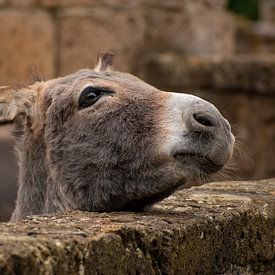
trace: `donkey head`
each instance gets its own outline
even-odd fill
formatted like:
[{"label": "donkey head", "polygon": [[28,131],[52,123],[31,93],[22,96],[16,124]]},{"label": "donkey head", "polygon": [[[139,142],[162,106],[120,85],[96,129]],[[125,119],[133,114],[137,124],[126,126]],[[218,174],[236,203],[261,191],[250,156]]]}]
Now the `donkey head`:
[{"label": "donkey head", "polygon": [[95,70],[85,69],[64,77],[44,82],[39,82],[24,88],[15,88],[5,87],[0,90],[0,122],[15,121],[21,128],[21,133],[18,137],[17,148],[20,167],[20,182],[16,209],[14,215],[15,220],[31,214],[51,213],[73,209],[93,211],[137,210],[164,198],[181,186],[186,187],[196,183],[221,169],[231,157],[234,141],[229,124],[212,104],[192,95],[163,92],[143,82],[132,75],[115,71],[109,69],[113,57],[109,54],[103,54]]}]

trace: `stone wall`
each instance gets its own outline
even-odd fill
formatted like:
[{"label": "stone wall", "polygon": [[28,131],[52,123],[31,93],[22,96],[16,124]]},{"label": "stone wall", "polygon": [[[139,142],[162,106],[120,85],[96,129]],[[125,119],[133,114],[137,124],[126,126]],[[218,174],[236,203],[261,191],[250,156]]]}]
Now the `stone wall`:
[{"label": "stone wall", "polygon": [[241,53],[242,54],[275,54],[275,3],[273,0],[269,1],[261,0],[261,20],[255,22],[236,17],[235,20],[236,31],[235,34],[236,45],[235,49],[237,54]]},{"label": "stone wall", "polygon": [[234,49],[233,33],[233,23],[229,14],[224,11],[223,6],[225,1],[211,1],[207,0],[191,1],[184,0],[162,1],[145,1],[103,0],[99,1],[87,0],[5,0],[0,2],[0,76],[1,84],[16,84],[28,81],[30,71],[39,71],[47,78],[62,75],[84,67],[93,67],[97,54],[104,51],[113,51],[120,57],[117,61],[117,69],[129,71],[132,65],[138,57],[152,51],[160,51],[171,49],[188,54],[219,54],[228,55],[232,54]]},{"label": "stone wall", "polygon": [[275,234],[275,179],[257,182],[232,182],[214,183],[192,189],[181,191],[155,206],[151,211],[140,213],[104,213],[72,212],[49,216],[32,217],[23,222],[15,224],[0,224],[0,275],[19,274],[160,274],[222,274],[226,275],[237,274],[274,274],[275,266],[275,248],[274,244]]},{"label": "stone wall", "polygon": [[[275,176],[274,158],[275,152],[275,61],[273,55],[275,51],[274,29],[269,27],[274,23],[273,0],[263,0],[262,18],[267,25],[255,24],[234,18],[224,10],[226,0],[199,0],[195,1],[181,0],[132,0],[0,0],[0,85],[28,83],[32,75],[40,74],[46,79],[69,73],[84,67],[93,67],[98,52],[112,51],[117,54],[116,69],[132,72],[158,87],[166,90],[192,92],[214,103],[231,121],[234,131],[244,145],[229,173],[231,178],[263,178]],[[275,179],[262,181],[213,183],[179,192],[155,206],[151,211],[140,213],[101,213],[72,212],[49,216],[32,217],[18,224],[0,224],[0,274],[126,274],[181,274],[185,273],[212,274],[271,274],[275,268],[274,231],[275,211]],[[13,140],[10,134],[10,127],[0,127],[0,221],[7,221],[14,206],[16,189],[17,167],[13,152]],[[247,54],[270,54],[264,58],[250,58]],[[240,58],[239,53],[247,55]]]},{"label": "stone wall", "polygon": [[271,23],[275,24],[275,2],[272,0],[261,0],[261,17],[265,19],[267,22],[271,22]]}]

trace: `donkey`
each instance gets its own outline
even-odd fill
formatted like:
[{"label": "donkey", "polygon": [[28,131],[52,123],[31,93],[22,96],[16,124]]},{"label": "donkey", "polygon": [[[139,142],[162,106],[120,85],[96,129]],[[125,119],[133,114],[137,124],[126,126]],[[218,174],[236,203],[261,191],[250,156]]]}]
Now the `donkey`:
[{"label": "donkey", "polygon": [[19,167],[19,187],[16,205],[11,221],[15,222],[31,215],[48,214],[76,209],[87,211],[117,211],[121,210],[134,211],[140,210],[157,202],[168,196],[177,189],[191,186],[219,171],[231,158],[234,145],[234,138],[228,122],[211,103],[189,94],[164,92],[142,81],[133,75],[111,70],[112,55],[107,53],[101,55],[95,70],[84,69],[67,76],[43,82],[39,81],[31,85],[22,87],[13,87],[3,86],[0,90],[0,123],[15,123],[17,128],[16,141],[16,150]]}]

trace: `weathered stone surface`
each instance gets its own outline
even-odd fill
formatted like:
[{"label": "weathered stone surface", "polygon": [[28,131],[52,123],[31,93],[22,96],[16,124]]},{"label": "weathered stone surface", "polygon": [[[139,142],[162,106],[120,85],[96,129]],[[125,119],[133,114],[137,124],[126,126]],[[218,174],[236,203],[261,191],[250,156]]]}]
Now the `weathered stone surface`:
[{"label": "weathered stone surface", "polygon": [[99,4],[102,2],[104,2],[104,0],[96,1],[98,0],[65,0],[67,1],[61,0],[36,0],[41,4],[48,7],[59,7],[76,6],[92,6],[98,3]]},{"label": "weathered stone surface", "polygon": [[124,1],[103,1],[104,4],[92,7],[82,8],[78,7],[61,9],[58,16],[59,22],[60,50],[60,70],[61,74],[67,73],[86,66],[90,66],[96,54],[103,51],[110,50],[115,52],[119,56],[123,56],[123,62],[119,59],[116,68],[123,70],[129,70],[131,64],[135,64],[137,59],[149,52],[161,52],[168,49],[187,54],[194,53],[202,55],[213,54],[224,55],[231,55],[234,51],[234,24],[229,14],[219,5],[214,10],[210,1],[200,1],[196,2],[184,1],[173,1],[160,4],[156,1],[150,2],[147,1],[135,2],[128,1],[128,5],[117,7]]},{"label": "weathered stone surface", "polygon": [[51,17],[46,13],[36,10],[30,10],[0,9],[0,35],[1,39],[0,48],[0,76],[1,82],[6,81],[1,85],[8,84],[21,84],[28,80],[29,76],[28,74],[33,67],[38,68],[41,73],[47,77],[53,77],[55,72],[54,65],[55,50],[54,41],[54,29]]},{"label": "weathered stone surface", "polygon": [[[117,63],[117,69],[128,70],[140,55],[152,51],[161,51],[169,49],[186,53],[231,55],[234,51],[234,24],[229,13],[224,10],[225,1],[211,1],[207,0],[191,1],[183,0],[163,1],[147,1],[103,0],[99,1],[91,0],[9,0],[9,6],[13,6],[15,10],[2,10],[0,16],[0,34],[4,41],[10,41],[2,44],[0,49],[4,54],[0,61],[0,77],[6,81],[18,81],[25,78],[26,72],[32,64],[38,66],[45,75],[49,77],[54,74],[64,74],[93,64],[94,56],[99,52],[110,50],[115,51],[122,61]],[[51,8],[57,8],[58,18],[56,27],[52,21],[55,16]],[[35,7],[49,8],[44,13],[27,9]],[[16,10],[17,6],[27,8],[23,10]],[[17,60],[17,66],[10,65]],[[20,51],[17,50],[20,43]]]},{"label": "weathered stone surface", "polygon": [[272,35],[259,34],[253,30],[251,30],[239,29],[236,36],[237,36],[237,41],[236,52],[239,54],[248,54],[246,53],[253,54],[271,53],[274,54],[275,52],[275,35],[270,36]]},{"label": "weathered stone surface", "polygon": [[[175,0],[166,1],[164,0],[154,0],[150,1],[144,0],[134,0],[130,1],[124,0],[71,0],[62,1],[64,0],[23,0],[26,1],[35,1],[40,4],[45,6],[52,7],[58,7],[81,6],[95,6],[104,5],[120,7],[124,8],[127,7],[147,6],[162,8],[166,9],[167,8],[177,8],[182,6],[183,2],[187,3],[189,1]],[[198,4],[217,9],[225,7],[226,0],[197,0]],[[11,0],[14,1],[21,1],[19,0]]]},{"label": "weathered stone surface", "polygon": [[40,1],[38,0],[9,0],[9,4],[17,6],[31,6],[38,5],[36,4]]},{"label": "weathered stone surface", "polygon": [[9,140],[11,139],[11,135],[12,127],[8,125],[9,126],[2,126],[1,124],[0,129],[0,140]]},{"label": "weathered stone surface", "polygon": [[182,55],[170,53],[149,56],[140,61],[144,64],[143,69],[138,63],[136,72],[146,80],[161,87],[165,87],[168,89],[188,89],[192,88],[197,89],[209,89],[237,91],[244,91],[248,94],[254,93],[275,94],[275,55],[263,55],[259,56],[239,55],[230,58],[214,57],[203,57],[194,56],[186,57]]},{"label": "weathered stone surface", "polygon": [[[143,3],[145,5],[163,8],[174,7],[182,7],[187,5],[189,5],[187,4],[191,2],[187,0],[173,0],[169,1],[163,0],[154,0],[148,1],[144,0]],[[226,7],[227,1],[225,0],[197,0],[196,2],[198,5],[210,8],[220,9],[224,9],[225,5]]]},{"label": "weathered stone surface", "polygon": [[[169,8],[173,8],[177,7],[182,6],[182,0],[163,1],[155,0],[151,1],[143,0],[134,0],[130,1],[126,0],[74,0],[65,0],[67,1],[59,0],[32,0],[37,2],[41,5],[47,7],[84,7],[82,6],[91,7],[100,7],[104,6],[111,7],[118,7],[123,9],[127,8],[148,7]],[[200,0],[200,3],[206,3],[210,1],[204,0]],[[222,5],[217,2],[218,8]],[[19,0],[12,0],[15,1],[21,1]],[[27,1],[33,1],[31,0],[24,0]],[[219,1],[222,2],[224,1]]]},{"label": "weathered stone surface", "polygon": [[101,213],[74,212],[48,216],[32,217],[23,222],[16,224],[0,224],[0,273],[4,275],[9,274],[236,274],[267,274],[271,274],[275,267],[275,249],[274,245],[275,231],[275,179],[257,182],[235,182],[213,183],[188,190],[181,191],[160,203],[152,211],[140,213]]},{"label": "weathered stone surface", "polygon": [[147,22],[146,51],[151,50],[151,52],[164,51],[168,49],[186,54],[213,55],[213,54],[225,56],[229,56],[233,54],[235,49],[234,32],[234,23],[229,13],[222,9],[216,8],[207,1],[201,3],[201,1],[181,1],[181,5],[173,10],[168,11],[164,9],[156,12],[149,12],[145,14],[146,24]]},{"label": "weathered stone surface", "polygon": [[261,14],[261,19],[265,21],[270,22],[275,24],[275,4],[273,0],[261,0],[261,10],[260,8]]},{"label": "weathered stone surface", "polygon": [[59,13],[60,41],[60,70],[62,75],[84,67],[94,67],[95,59],[98,53],[109,51],[115,52],[119,56],[123,56],[123,59],[117,60],[117,69],[126,70],[128,67],[135,50],[144,39],[145,27],[140,17],[140,14],[132,13],[127,14],[117,10],[99,9],[69,9]]},{"label": "weathered stone surface", "polygon": [[270,23],[264,22],[259,22],[255,23],[248,20],[239,20],[236,29],[236,54],[263,54],[261,53],[269,54],[275,54],[275,25]]}]

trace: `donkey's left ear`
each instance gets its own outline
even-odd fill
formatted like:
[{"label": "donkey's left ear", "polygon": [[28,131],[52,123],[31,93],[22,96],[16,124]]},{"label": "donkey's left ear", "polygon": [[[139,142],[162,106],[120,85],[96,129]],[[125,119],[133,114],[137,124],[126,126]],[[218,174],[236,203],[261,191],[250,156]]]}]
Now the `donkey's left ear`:
[{"label": "donkey's left ear", "polygon": [[17,88],[5,86],[0,86],[0,124],[7,122],[13,122],[17,118],[28,119],[32,119],[33,114],[34,112],[34,108],[37,96],[37,93],[33,86],[26,87],[22,88]]},{"label": "donkey's left ear", "polygon": [[113,62],[114,58],[114,54],[109,52],[107,52],[105,53],[99,54],[97,58],[97,63],[94,70],[98,72],[103,71],[108,71],[112,69]]}]

